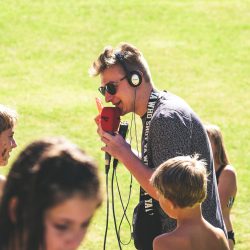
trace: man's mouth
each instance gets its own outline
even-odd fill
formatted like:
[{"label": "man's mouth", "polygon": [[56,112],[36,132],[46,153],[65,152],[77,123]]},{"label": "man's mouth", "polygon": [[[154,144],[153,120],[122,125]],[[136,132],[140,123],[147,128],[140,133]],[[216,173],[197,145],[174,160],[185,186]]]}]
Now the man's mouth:
[{"label": "man's mouth", "polygon": [[117,103],[113,104],[114,106],[119,107],[119,106],[121,103],[121,101],[120,101]]}]

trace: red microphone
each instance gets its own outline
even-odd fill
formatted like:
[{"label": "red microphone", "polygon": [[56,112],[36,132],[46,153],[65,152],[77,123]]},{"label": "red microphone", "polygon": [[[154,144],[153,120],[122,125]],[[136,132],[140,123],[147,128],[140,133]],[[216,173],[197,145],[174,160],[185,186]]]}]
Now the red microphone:
[{"label": "red microphone", "polygon": [[[121,112],[119,108],[115,107],[103,107],[102,111],[101,112],[101,126],[104,131],[109,133],[112,134],[117,131],[120,123],[120,118]],[[106,151],[105,156],[105,169],[107,175],[110,167],[110,165],[111,157]]]},{"label": "red microphone", "polygon": [[118,130],[118,129],[120,122],[120,118],[121,112],[119,108],[115,107],[103,107],[102,111],[101,112],[101,125],[102,129],[106,132],[113,133]]}]

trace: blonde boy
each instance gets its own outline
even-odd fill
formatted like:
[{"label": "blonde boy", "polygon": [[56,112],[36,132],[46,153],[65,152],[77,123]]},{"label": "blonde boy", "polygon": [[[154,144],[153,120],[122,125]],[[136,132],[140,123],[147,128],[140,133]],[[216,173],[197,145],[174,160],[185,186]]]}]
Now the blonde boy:
[{"label": "blonde boy", "polygon": [[177,228],[173,231],[169,233],[163,234],[155,238],[153,244],[153,250],[229,250],[227,240],[222,230],[213,226],[203,218],[201,210],[201,204],[206,197],[207,191],[207,176],[205,164],[202,160],[199,160],[197,155],[193,157],[187,156],[179,156],[168,160],[162,164],[155,171],[150,180],[153,186],[157,189],[158,193],[160,206],[169,216],[177,220]]}]

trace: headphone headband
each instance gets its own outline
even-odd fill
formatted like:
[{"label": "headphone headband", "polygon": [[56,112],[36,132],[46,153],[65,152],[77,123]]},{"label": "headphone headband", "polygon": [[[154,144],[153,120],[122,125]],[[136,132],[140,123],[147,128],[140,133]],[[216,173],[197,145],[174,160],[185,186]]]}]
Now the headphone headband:
[{"label": "headphone headband", "polygon": [[127,77],[129,83],[132,87],[136,87],[140,85],[142,82],[142,77],[140,72],[135,70],[136,71],[132,71],[128,70],[128,68],[126,64],[124,55],[120,54],[122,53],[117,52],[116,54],[115,52],[115,56],[117,60],[120,64],[124,70]]}]

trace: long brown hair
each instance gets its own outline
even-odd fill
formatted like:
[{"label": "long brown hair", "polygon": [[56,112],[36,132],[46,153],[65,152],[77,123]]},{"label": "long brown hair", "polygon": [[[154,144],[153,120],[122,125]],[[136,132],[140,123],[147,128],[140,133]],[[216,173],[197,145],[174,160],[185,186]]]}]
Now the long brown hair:
[{"label": "long brown hair", "polygon": [[209,137],[209,140],[214,143],[215,147],[215,149],[213,153],[214,158],[214,162],[216,162],[218,163],[221,168],[221,166],[225,167],[225,166],[230,164],[229,161],[224,144],[223,138],[222,135],[220,128],[216,125],[210,124],[206,124],[208,125],[205,125],[206,130]]}]

